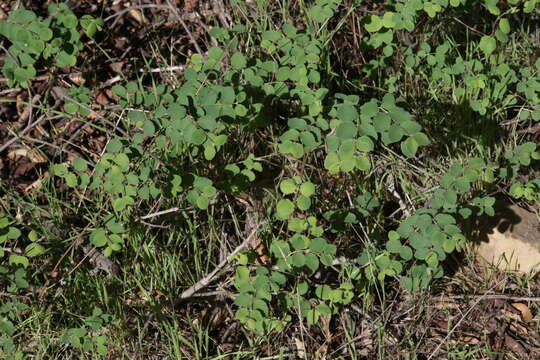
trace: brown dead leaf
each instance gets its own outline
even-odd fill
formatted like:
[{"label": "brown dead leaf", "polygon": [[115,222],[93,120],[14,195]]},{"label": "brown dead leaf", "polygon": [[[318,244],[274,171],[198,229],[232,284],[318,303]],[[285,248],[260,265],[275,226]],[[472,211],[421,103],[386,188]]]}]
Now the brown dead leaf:
[{"label": "brown dead leaf", "polygon": [[18,165],[13,174],[16,176],[20,176],[25,174],[33,168],[35,167],[36,163],[28,162],[23,162],[22,164]]},{"label": "brown dead leaf", "polygon": [[480,339],[474,336],[466,335],[461,338],[461,342],[463,343],[476,344],[480,342]]},{"label": "brown dead leaf", "polygon": [[518,321],[522,319],[521,318],[520,315],[511,311],[505,310],[503,310],[503,314],[508,318],[512,320]]},{"label": "brown dead leaf", "polygon": [[96,102],[100,105],[105,105],[109,104],[109,101],[106,95],[103,91],[99,91],[96,97]]},{"label": "brown dead leaf", "polygon": [[189,12],[193,11],[194,10],[198,7],[199,0],[185,0],[183,10]]},{"label": "brown dead leaf", "polygon": [[17,158],[24,157],[28,158],[32,163],[43,163],[48,161],[40,154],[37,151],[33,150],[29,150],[24,148],[20,148],[9,152],[7,156],[9,160],[14,161],[18,160],[17,159]]},{"label": "brown dead leaf", "polygon": [[109,67],[115,72],[122,72],[122,69],[125,63],[122,61],[118,62],[115,62],[110,64]]},{"label": "brown dead leaf", "polygon": [[118,102],[120,98],[119,97],[119,96],[113,93],[112,90],[108,89],[105,90],[107,96],[113,101],[116,102]]},{"label": "brown dead leaf", "polygon": [[140,24],[142,25],[142,24],[146,23],[146,20],[144,16],[140,11],[136,9],[131,9],[133,10],[129,10],[128,13],[129,16]]},{"label": "brown dead leaf", "polygon": [[49,176],[49,172],[45,172],[41,178],[33,182],[26,187],[23,191],[26,193],[30,192],[37,189],[41,188],[42,184],[43,184],[43,180]]},{"label": "brown dead leaf", "polygon": [[80,72],[76,72],[78,73],[73,73],[68,76],[71,81],[76,85],[80,86],[84,84],[85,83],[85,79],[84,78]]},{"label": "brown dead leaf", "polygon": [[526,322],[530,322],[533,318],[532,312],[531,311],[527,305],[523,303],[512,303],[512,306],[516,309],[520,311],[522,321]]}]

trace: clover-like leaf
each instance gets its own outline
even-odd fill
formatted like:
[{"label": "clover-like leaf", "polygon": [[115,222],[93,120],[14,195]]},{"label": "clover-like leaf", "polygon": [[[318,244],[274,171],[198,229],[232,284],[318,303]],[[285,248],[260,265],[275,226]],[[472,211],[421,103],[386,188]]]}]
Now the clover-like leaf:
[{"label": "clover-like leaf", "polygon": [[296,186],[295,182],[291,179],[286,179],[282,181],[281,180],[280,186],[279,186],[282,193],[285,195],[293,194],[296,190]]},{"label": "clover-like leaf", "polygon": [[478,47],[485,53],[483,54],[490,55],[496,48],[496,42],[495,38],[488,36],[483,36],[480,41]]},{"label": "clover-like leaf", "polygon": [[277,217],[281,219],[285,219],[287,218],[293,213],[294,209],[294,204],[288,199],[281,199],[278,203],[276,207]]},{"label": "clover-like leaf", "polygon": [[371,33],[379,31],[383,26],[383,22],[379,16],[375,15],[371,15],[370,18],[370,22],[365,25],[365,29],[369,32]]}]

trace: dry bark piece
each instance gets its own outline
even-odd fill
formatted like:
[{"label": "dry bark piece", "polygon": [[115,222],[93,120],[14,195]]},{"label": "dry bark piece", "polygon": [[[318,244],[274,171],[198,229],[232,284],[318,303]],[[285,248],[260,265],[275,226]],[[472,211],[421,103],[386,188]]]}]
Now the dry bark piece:
[{"label": "dry bark piece", "polygon": [[503,270],[515,271],[520,274],[525,274],[531,272],[535,273],[540,271],[540,223],[536,215],[525,210],[517,206],[503,203],[496,204],[496,214],[493,218],[486,221],[480,236],[480,244],[477,251],[480,256],[489,263],[494,265]]},{"label": "dry bark piece", "polygon": [[527,305],[522,303],[513,303],[512,306],[516,309],[520,311],[521,315],[521,319],[525,322],[530,322],[533,318],[532,312],[531,311]]}]

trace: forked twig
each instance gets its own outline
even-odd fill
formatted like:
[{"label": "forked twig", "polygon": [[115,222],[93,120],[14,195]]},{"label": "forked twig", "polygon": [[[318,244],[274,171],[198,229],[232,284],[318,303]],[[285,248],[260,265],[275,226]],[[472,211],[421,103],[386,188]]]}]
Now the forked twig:
[{"label": "forked twig", "polygon": [[216,276],[227,264],[230,260],[240,252],[246,248],[250,242],[257,232],[259,228],[265,222],[259,222],[255,227],[247,238],[222,261],[218,264],[214,270],[202,279],[192,286],[180,294],[179,299],[185,299],[193,296],[193,294],[209,285],[213,281]]}]

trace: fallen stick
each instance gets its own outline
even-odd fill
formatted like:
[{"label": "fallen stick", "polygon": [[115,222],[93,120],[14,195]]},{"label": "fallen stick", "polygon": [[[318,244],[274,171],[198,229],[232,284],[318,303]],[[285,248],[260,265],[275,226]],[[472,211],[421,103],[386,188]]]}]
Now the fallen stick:
[{"label": "fallen stick", "polygon": [[260,227],[265,222],[261,222],[254,228],[248,237],[221,262],[218,264],[214,270],[202,279],[192,286],[180,294],[179,299],[185,299],[193,296],[193,294],[209,285],[213,281],[216,276],[229,261],[240,252],[246,248]]}]

